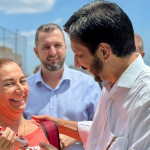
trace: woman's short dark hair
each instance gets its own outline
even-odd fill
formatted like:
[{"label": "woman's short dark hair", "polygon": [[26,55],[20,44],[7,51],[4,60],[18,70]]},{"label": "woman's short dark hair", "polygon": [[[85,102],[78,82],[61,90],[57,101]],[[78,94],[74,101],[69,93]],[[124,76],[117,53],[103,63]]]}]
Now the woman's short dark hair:
[{"label": "woman's short dark hair", "polygon": [[134,34],[132,24],[128,16],[127,15],[117,4],[109,2],[103,1],[94,1],[84,6],[72,15],[69,19],[64,26],[64,29],[68,34],[71,40],[78,42],[82,44],[87,47],[92,55],[94,55],[100,43],[105,43],[109,44],[112,50],[112,53],[116,55],[118,57],[124,57],[128,55],[129,55],[135,51]]},{"label": "woman's short dark hair", "polygon": [[7,64],[15,63],[19,66],[14,60],[7,58],[0,58],[0,68],[4,65],[9,65]]}]

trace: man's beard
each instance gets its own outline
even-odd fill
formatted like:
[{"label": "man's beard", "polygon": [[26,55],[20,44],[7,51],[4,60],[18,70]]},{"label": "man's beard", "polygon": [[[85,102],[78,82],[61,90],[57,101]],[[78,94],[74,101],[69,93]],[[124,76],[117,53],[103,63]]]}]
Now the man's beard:
[{"label": "man's beard", "polygon": [[42,62],[42,63],[47,70],[52,71],[57,71],[61,69],[64,63],[65,59],[64,60],[56,64],[50,64],[43,61]]},{"label": "man's beard", "polygon": [[92,68],[91,71],[93,72],[95,81],[100,82],[102,82],[101,78],[97,75],[100,74],[102,72],[103,68],[103,62],[96,56],[95,56],[92,63],[91,68]]},{"label": "man's beard", "polygon": [[[99,74],[102,72],[103,68],[103,62],[96,56],[95,55],[91,66],[92,69],[90,69],[92,71],[95,81],[99,82],[103,82],[102,81],[98,75]],[[89,69],[87,68],[86,68],[82,66],[79,67],[81,67],[85,70]]]}]

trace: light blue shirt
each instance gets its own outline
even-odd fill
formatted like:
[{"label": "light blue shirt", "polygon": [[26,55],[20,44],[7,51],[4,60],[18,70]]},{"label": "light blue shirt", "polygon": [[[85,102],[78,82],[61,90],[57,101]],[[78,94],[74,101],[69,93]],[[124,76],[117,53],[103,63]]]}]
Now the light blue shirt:
[{"label": "light blue shirt", "polygon": [[[97,82],[95,82],[93,78],[83,73],[69,68],[65,65],[64,66],[64,71],[61,82],[55,89],[52,89],[51,87],[44,83],[44,82],[41,75],[41,69],[35,74],[27,78],[28,86],[29,84],[30,90],[28,100],[25,111],[24,112],[24,117],[27,119],[31,119],[32,114],[33,115],[37,115],[48,114],[54,117],[59,118],[76,121],[84,121],[93,120],[94,113],[101,95],[101,91],[99,86]],[[76,144],[71,147],[66,150],[83,150],[83,148],[82,144]]]}]

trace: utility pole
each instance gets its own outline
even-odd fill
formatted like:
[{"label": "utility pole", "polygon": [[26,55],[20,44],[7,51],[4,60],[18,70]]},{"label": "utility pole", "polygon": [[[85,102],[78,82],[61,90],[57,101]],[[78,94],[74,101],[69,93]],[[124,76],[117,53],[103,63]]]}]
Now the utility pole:
[{"label": "utility pole", "polygon": [[3,32],[3,46],[4,50],[3,51],[3,56],[5,59],[6,55],[5,57],[6,50],[5,43],[5,30],[6,29],[2,28]]},{"label": "utility pole", "polygon": [[18,39],[18,29],[16,29],[15,38],[15,58],[14,58],[17,63],[18,63],[17,52]]}]

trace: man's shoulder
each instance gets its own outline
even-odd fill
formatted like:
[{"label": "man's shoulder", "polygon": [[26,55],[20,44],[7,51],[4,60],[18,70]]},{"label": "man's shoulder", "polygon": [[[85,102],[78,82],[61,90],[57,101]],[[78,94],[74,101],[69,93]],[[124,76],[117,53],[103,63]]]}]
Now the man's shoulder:
[{"label": "man's shoulder", "polygon": [[87,87],[85,88],[90,88],[94,90],[97,89],[99,91],[101,91],[99,83],[95,81],[95,79],[89,75],[77,70],[73,69],[70,69],[69,67],[71,79],[72,83],[77,83],[74,85],[79,85],[85,87],[83,88]]},{"label": "man's shoulder", "polygon": [[136,105],[139,106],[139,105],[141,106],[147,103],[149,103],[150,105],[150,68],[149,66],[145,66],[142,71],[139,75],[133,87],[132,86],[132,90],[137,97],[136,99],[137,99]]},{"label": "man's shoulder", "polygon": [[145,67],[141,73],[140,72],[139,79],[143,82],[150,88],[150,67],[149,66],[145,66]]},{"label": "man's shoulder", "polygon": [[83,79],[81,80],[86,80],[91,82],[95,82],[94,78],[87,74],[77,70],[69,68],[70,73],[71,77],[78,78],[79,80],[79,77]]},{"label": "man's shoulder", "polygon": [[27,80],[28,84],[32,82],[35,82],[36,76],[37,78],[37,74],[34,74],[32,75],[28,77],[27,76]]}]

